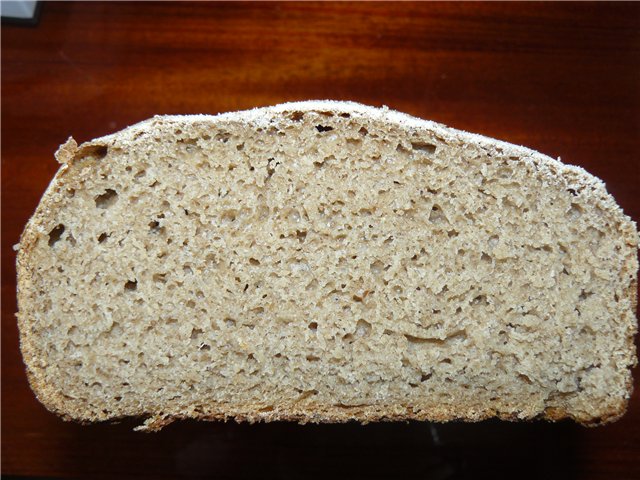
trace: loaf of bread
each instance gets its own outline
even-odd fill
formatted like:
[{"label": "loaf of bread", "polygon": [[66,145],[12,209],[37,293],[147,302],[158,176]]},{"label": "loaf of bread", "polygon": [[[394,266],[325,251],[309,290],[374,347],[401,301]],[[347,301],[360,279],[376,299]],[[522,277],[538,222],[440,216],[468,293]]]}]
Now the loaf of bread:
[{"label": "loaf of bread", "polygon": [[631,367],[637,362],[634,348],[638,235],[635,226],[606,191],[603,183],[588,173],[531,150],[390,111],[347,102],[300,102],[215,116],[160,116],[79,146],[70,138],[55,155],[61,166],[24,231],[17,249],[19,322],[22,352],[31,386],[45,407],[67,419],[89,422],[137,416],[145,420],[140,429],[155,430],[179,418],[317,422],[397,420],[572,419],[589,426],[615,420],[624,413],[632,388]]}]

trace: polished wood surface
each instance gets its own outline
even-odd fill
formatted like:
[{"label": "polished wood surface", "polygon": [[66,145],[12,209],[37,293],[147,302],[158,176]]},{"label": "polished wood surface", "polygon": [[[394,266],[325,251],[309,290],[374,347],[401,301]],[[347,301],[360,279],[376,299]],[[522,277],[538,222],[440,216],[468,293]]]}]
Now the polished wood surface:
[{"label": "polished wood surface", "polygon": [[37,27],[2,26],[2,474],[50,477],[139,477],[154,478],[259,476],[263,478],[338,477],[395,478],[574,478],[605,479],[640,478],[640,391],[637,387],[626,416],[615,424],[589,430],[569,422],[518,424],[494,421],[471,424],[392,423],[300,426],[286,423],[246,425],[186,421],[174,424],[157,434],[132,433],[135,422],[86,426],[63,422],[37,402],[27,384],[19,351],[15,317],[15,257],[12,247],[58,166],[52,152],[71,134],[80,142],[117,130],[158,113],[213,113],[304,99],[346,99],[393,108],[459,128],[522,144],[583,167],[602,178],[627,214],[640,221],[640,8],[638,4],[585,3],[320,3],[135,3],[45,3]]}]

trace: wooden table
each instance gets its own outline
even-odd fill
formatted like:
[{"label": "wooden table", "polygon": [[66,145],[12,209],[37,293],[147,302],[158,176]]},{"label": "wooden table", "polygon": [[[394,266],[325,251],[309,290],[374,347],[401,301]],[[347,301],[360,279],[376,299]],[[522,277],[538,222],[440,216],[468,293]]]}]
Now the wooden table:
[{"label": "wooden table", "polygon": [[640,6],[636,4],[373,3],[155,4],[46,3],[37,27],[2,26],[2,473],[51,477],[105,477],[258,476],[263,477],[470,478],[491,474],[494,478],[640,478],[640,391],[637,387],[626,417],[612,425],[590,430],[568,422],[519,424],[491,421],[478,424],[396,424],[299,426],[292,424],[178,423],[157,434],[133,433],[134,420],[115,425],[80,426],[59,420],[36,401],[28,386],[18,348],[13,245],[57,167],[52,152],[70,135],[83,142],[159,113],[213,113],[304,99],[349,99],[393,108],[460,128],[526,145],[585,168],[603,179],[628,215],[640,221]]}]

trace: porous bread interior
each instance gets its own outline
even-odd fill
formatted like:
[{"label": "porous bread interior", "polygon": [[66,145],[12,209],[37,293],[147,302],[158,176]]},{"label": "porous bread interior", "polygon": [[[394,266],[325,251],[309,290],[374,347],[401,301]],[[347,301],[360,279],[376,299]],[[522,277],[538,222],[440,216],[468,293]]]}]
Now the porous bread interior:
[{"label": "porous bread interior", "polygon": [[620,415],[630,392],[630,367],[636,360],[631,340],[635,326],[632,285],[637,270],[635,229],[619,210],[602,207],[586,174],[561,174],[539,159],[501,150],[351,113],[291,110],[273,115],[269,122],[156,119],[148,125],[83,149],[60,173],[24,235],[18,264],[22,269],[20,312],[22,346],[32,384],[45,404],[70,418],[96,420],[135,415],[198,417],[235,416],[252,420],[287,418],[312,421],[379,418],[476,419],[494,415],[515,418],[571,416],[586,423]]}]

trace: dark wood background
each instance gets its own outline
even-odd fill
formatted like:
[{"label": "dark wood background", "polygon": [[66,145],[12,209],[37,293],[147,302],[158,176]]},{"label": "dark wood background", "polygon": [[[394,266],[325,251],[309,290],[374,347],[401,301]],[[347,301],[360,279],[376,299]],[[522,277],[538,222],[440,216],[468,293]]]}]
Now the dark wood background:
[{"label": "dark wood background", "polygon": [[133,433],[134,420],[115,425],[80,426],[59,420],[36,401],[27,384],[19,351],[15,317],[15,258],[11,248],[57,168],[52,152],[71,134],[80,142],[112,132],[156,114],[221,112],[305,99],[349,99],[378,106],[383,105],[460,128],[525,145],[580,166],[602,178],[623,208],[637,222],[640,218],[640,5],[603,3],[399,3],[262,3],[258,4],[166,3],[44,3],[40,23],[34,27],[2,26],[2,474],[50,477],[146,477],[150,478],[259,476],[269,478],[329,477],[402,478],[574,478],[605,479],[640,478],[640,372],[636,369],[636,390],[626,416],[615,424],[590,430],[569,422],[520,424],[492,421],[475,424],[431,425],[427,423],[299,426],[285,423],[250,425],[180,422],[156,434]]}]

